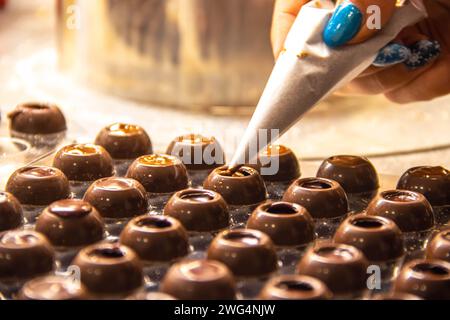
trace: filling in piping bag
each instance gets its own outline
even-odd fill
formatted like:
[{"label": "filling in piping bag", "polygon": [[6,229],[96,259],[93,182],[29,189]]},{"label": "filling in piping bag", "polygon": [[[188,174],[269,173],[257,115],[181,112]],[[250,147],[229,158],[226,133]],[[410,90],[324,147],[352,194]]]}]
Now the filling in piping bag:
[{"label": "filling in piping bag", "polygon": [[246,163],[253,163],[259,151],[263,150],[267,145],[274,142],[291,127],[311,108],[335,90],[351,81],[372,64],[379,50],[393,40],[403,28],[418,22],[426,16],[426,11],[421,0],[412,0],[397,9],[389,23],[372,38],[362,43],[335,48],[328,47],[323,41],[322,36],[324,28],[334,10],[334,5],[330,0],[313,1],[302,7],[287,37],[284,48],[278,59],[243,137],[229,165],[230,169]]}]

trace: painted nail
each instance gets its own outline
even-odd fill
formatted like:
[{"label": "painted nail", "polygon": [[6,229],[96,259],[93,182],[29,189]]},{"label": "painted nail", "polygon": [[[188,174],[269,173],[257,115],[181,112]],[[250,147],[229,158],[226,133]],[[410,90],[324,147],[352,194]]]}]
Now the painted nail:
[{"label": "painted nail", "polygon": [[410,69],[416,69],[422,67],[426,65],[440,55],[441,51],[441,47],[438,41],[421,40],[409,47],[412,53],[409,59],[408,59],[403,63]]},{"label": "painted nail", "polygon": [[373,64],[374,66],[379,67],[385,67],[390,66],[404,62],[410,58],[412,53],[410,49],[403,45],[396,43],[391,43],[386,46],[380,50]]},{"label": "painted nail", "polygon": [[360,10],[355,5],[350,2],[344,2],[336,8],[335,12],[326,26],[323,33],[323,37],[324,41],[328,46],[333,47],[337,47],[343,45],[349,41],[358,33],[360,29],[362,24],[363,16]]}]

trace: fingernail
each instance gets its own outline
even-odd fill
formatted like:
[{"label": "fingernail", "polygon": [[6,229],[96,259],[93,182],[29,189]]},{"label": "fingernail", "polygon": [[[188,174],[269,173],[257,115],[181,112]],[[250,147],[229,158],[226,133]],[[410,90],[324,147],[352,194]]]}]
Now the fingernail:
[{"label": "fingernail", "polygon": [[324,42],[331,47],[337,47],[343,45],[352,39],[359,31],[361,27],[363,16],[360,10],[353,4],[349,2],[345,2],[338,6],[330,20],[324,30],[323,35]]},{"label": "fingernail", "polygon": [[441,47],[438,41],[421,40],[409,47],[412,53],[409,59],[404,62],[406,66],[410,69],[416,69],[422,67],[426,65],[440,55],[441,51]]},{"label": "fingernail", "polygon": [[391,43],[386,46],[380,50],[373,64],[374,66],[379,67],[385,67],[393,65],[404,62],[411,57],[411,50],[407,47],[403,45],[396,43]]}]

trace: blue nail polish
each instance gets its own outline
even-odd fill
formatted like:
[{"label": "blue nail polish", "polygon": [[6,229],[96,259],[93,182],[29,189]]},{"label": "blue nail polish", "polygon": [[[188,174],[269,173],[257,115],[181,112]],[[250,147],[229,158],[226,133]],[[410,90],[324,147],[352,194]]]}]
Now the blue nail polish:
[{"label": "blue nail polish", "polygon": [[337,47],[343,45],[352,39],[359,31],[361,27],[363,16],[360,10],[353,4],[349,2],[346,2],[337,7],[333,15],[324,30],[323,35],[324,42],[331,47]]},{"label": "blue nail polish", "polygon": [[410,49],[403,45],[395,43],[391,43],[386,46],[380,50],[373,64],[374,66],[379,67],[385,67],[390,66],[404,62],[410,58],[412,53]]},{"label": "blue nail polish", "polygon": [[411,53],[411,57],[404,62],[406,66],[410,69],[416,69],[422,67],[426,65],[440,55],[441,51],[441,47],[438,41],[422,40],[410,46]]}]

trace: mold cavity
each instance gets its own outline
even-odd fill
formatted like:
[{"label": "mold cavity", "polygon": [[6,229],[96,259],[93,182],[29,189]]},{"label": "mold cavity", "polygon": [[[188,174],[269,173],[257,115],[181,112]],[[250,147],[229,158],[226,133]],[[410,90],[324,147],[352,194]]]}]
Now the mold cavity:
[{"label": "mold cavity", "polygon": [[189,265],[187,265],[188,270],[189,274],[190,274],[196,277],[203,278],[212,278],[218,274],[219,273],[219,269],[216,265],[202,261],[196,261]]},{"label": "mold cavity", "polygon": [[360,165],[366,163],[366,160],[363,158],[358,156],[346,155],[340,155],[338,156],[334,156],[329,159],[330,162],[336,165],[345,166],[353,166]]},{"label": "mold cavity", "polygon": [[379,228],[383,226],[383,223],[380,221],[375,219],[369,218],[364,218],[360,219],[357,219],[352,221],[351,223],[355,226],[363,228]]},{"label": "mold cavity", "polygon": [[301,182],[300,185],[302,187],[308,189],[320,189],[325,190],[323,189],[328,189],[332,188],[332,186],[329,182],[323,181],[316,179],[312,180],[310,180]]},{"label": "mold cavity", "polygon": [[449,241],[450,241],[450,231],[447,231],[449,232],[445,232],[443,235],[443,238]]},{"label": "mold cavity", "polygon": [[174,165],[175,163],[175,159],[170,156],[166,155],[154,154],[153,155],[149,155],[141,157],[138,161],[143,164],[145,165],[154,166],[167,166]]},{"label": "mold cavity", "polygon": [[49,106],[45,104],[35,103],[25,103],[27,104],[23,104],[23,106],[30,109],[41,110],[49,109]]},{"label": "mold cavity", "polygon": [[249,168],[244,167],[240,167],[240,168],[236,170],[224,169],[218,171],[219,175],[223,176],[232,177],[242,177],[251,176],[252,174],[251,169]]},{"label": "mold cavity", "polygon": [[140,227],[157,228],[159,229],[171,227],[172,223],[168,220],[163,218],[151,217],[145,217],[136,222],[136,225],[140,226]]},{"label": "mold cavity", "polygon": [[415,201],[419,198],[418,197],[417,195],[411,192],[403,191],[390,191],[382,193],[383,197],[387,200],[401,202],[408,202]]},{"label": "mold cavity", "polygon": [[187,201],[194,202],[208,202],[213,200],[214,196],[210,193],[206,191],[203,191],[199,190],[197,191],[187,191],[187,192],[180,195],[180,198]]},{"label": "mold cavity", "polygon": [[442,266],[436,264],[430,263],[422,263],[415,265],[413,268],[414,271],[422,273],[430,274],[438,276],[444,276],[449,274],[449,270],[446,268]]},{"label": "mold cavity", "polygon": [[277,288],[284,290],[292,291],[309,292],[313,291],[314,289],[312,285],[308,283],[299,281],[283,281],[278,284],[277,283]]},{"label": "mold cavity", "polygon": [[260,241],[259,237],[251,233],[247,232],[230,232],[224,236],[225,239],[231,241],[251,246],[258,245]]},{"label": "mold cavity", "polygon": [[267,207],[266,212],[274,214],[294,214],[298,212],[294,206],[288,203],[284,203],[280,202],[278,203],[274,203]]},{"label": "mold cavity", "polygon": [[25,167],[21,172],[22,174],[33,177],[40,178],[55,176],[56,172],[54,168],[48,167]]},{"label": "mold cavity", "polygon": [[113,247],[109,248],[101,248],[93,250],[90,254],[90,256],[95,256],[104,258],[108,258],[112,259],[117,258],[121,258],[125,256],[125,253],[118,247]]},{"label": "mold cavity", "polygon": [[5,244],[25,245],[30,244],[36,243],[38,239],[35,235],[25,232],[6,232],[1,239],[1,242]]},{"label": "mold cavity", "polygon": [[323,247],[316,250],[316,253],[321,256],[327,258],[333,258],[343,260],[349,260],[353,258],[353,254],[348,250],[344,248],[329,246],[331,247]]}]

